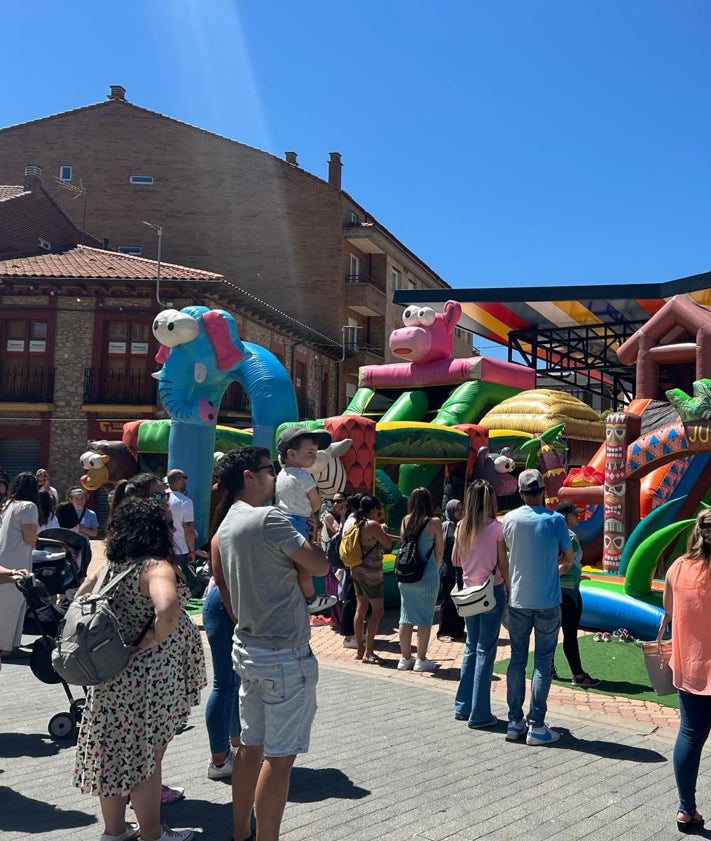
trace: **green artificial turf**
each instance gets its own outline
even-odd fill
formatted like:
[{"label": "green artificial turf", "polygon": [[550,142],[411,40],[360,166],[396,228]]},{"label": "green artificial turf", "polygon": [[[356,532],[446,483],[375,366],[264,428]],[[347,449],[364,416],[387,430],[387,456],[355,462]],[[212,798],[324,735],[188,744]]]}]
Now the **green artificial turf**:
[{"label": "green artificial turf", "polygon": [[185,605],[185,609],[188,614],[192,615],[196,615],[201,613],[204,599],[200,599],[190,598]]},{"label": "green artificial turf", "polygon": [[[627,697],[636,700],[650,701],[669,707],[678,708],[678,697],[676,693],[659,697],[651,688],[645,665],[642,651],[638,646],[631,643],[622,643],[615,637],[609,642],[593,642],[593,635],[587,635],[578,639],[583,667],[591,676],[602,680],[599,687],[587,690],[579,688],[577,691]],[[560,643],[556,648],[555,665],[560,679],[553,684],[570,686],[571,674]],[[501,674],[505,673],[509,663],[508,659],[496,663],[494,671]],[[526,676],[530,679],[533,669],[533,653],[530,652]]]}]

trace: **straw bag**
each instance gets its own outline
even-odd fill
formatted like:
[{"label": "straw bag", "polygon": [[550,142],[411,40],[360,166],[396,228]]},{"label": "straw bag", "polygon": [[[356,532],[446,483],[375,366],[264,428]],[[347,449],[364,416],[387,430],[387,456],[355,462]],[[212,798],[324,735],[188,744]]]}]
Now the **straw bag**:
[{"label": "straw bag", "polygon": [[637,643],[642,650],[646,668],[651,685],[656,694],[661,695],[673,694],[676,690],[673,684],[673,674],[670,665],[672,650],[672,641],[661,639],[667,624],[665,616],[660,626],[658,637],[655,641],[641,641]]}]

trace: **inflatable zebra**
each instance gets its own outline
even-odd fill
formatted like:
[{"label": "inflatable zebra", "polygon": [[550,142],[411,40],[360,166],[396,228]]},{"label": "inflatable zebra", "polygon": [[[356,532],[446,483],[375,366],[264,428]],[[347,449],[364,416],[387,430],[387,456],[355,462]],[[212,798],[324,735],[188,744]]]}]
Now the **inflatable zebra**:
[{"label": "inflatable zebra", "polygon": [[330,500],[337,493],[342,493],[346,490],[347,481],[346,472],[341,458],[352,446],[352,439],[346,439],[332,443],[327,449],[318,451],[316,461],[308,470],[314,476],[319,491],[323,500]]}]

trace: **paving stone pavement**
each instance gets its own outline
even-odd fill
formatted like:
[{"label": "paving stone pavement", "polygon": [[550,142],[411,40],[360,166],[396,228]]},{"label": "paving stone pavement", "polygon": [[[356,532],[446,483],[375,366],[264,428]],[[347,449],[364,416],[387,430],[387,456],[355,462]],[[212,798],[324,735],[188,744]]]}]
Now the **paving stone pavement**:
[{"label": "paving stone pavement", "polygon": [[[635,841],[680,838],[673,823],[676,798],[671,761],[674,729],[554,703],[548,718],[564,735],[555,747],[533,747],[505,742],[503,722],[493,731],[472,731],[452,717],[452,696],[457,683],[356,664],[322,655],[318,710],[310,753],[297,759],[282,830],[285,841],[386,839],[390,841],[474,841],[479,838],[608,841],[619,838]],[[102,830],[96,799],[73,788],[70,780],[74,754],[72,743],[54,743],[45,731],[50,716],[68,707],[61,686],[40,684],[24,663],[5,663],[0,674],[0,702],[4,714],[0,737],[0,841],[35,839],[97,841]],[[165,808],[164,819],[172,827],[193,827],[198,839],[226,841],[230,836],[230,786],[206,779],[207,749],[203,703],[165,754],[165,780],[185,787],[188,799]],[[704,755],[699,790],[702,810],[711,766]],[[493,695],[493,712],[505,720],[504,698],[498,692]],[[332,633],[326,628],[313,633],[315,649],[321,636]]]}]

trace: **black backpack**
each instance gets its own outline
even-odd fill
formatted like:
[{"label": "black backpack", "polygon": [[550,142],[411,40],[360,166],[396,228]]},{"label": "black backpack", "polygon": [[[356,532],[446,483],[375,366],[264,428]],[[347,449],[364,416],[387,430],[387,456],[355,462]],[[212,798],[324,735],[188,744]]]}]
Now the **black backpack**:
[{"label": "black backpack", "polygon": [[434,543],[424,559],[420,558],[417,551],[417,542],[431,519],[427,518],[415,536],[405,537],[402,542],[395,561],[394,572],[396,580],[400,583],[416,583],[422,579],[430,557],[434,548]]},{"label": "black backpack", "polygon": [[344,565],[339,553],[342,536],[341,532],[339,531],[329,539],[327,550],[327,556],[332,569],[344,568]]}]

